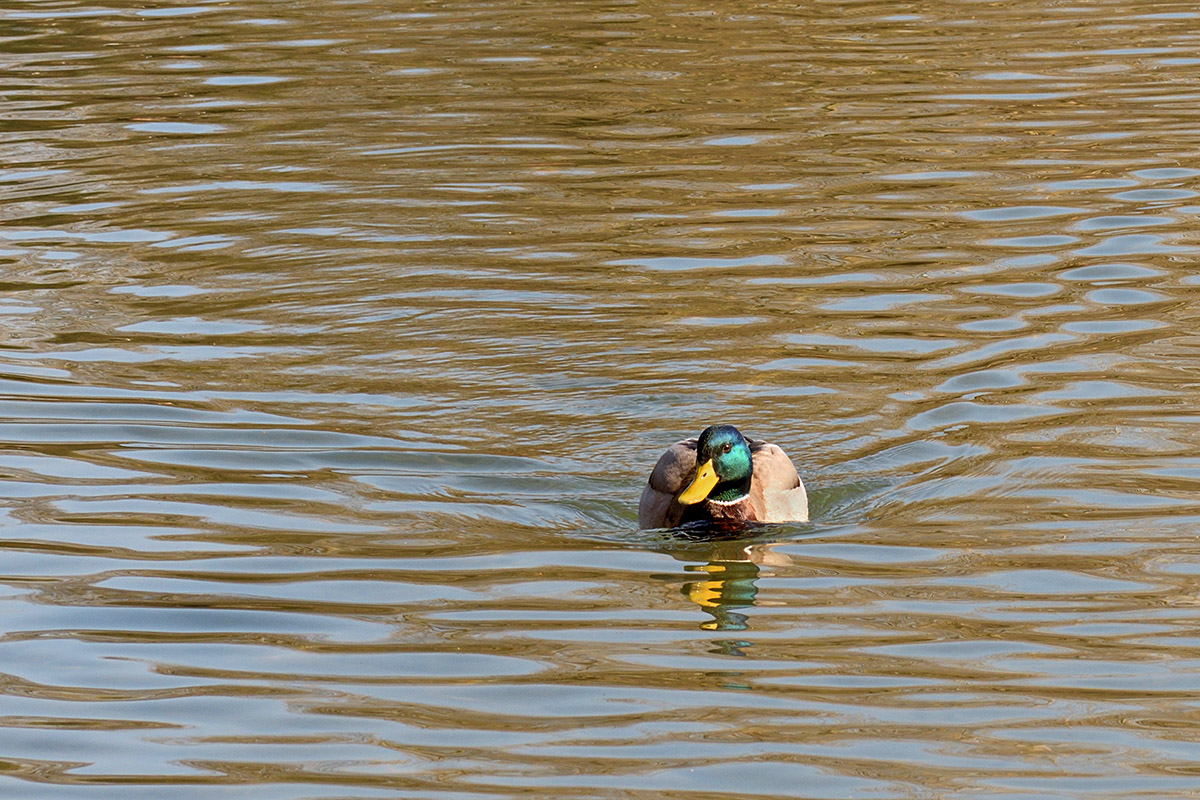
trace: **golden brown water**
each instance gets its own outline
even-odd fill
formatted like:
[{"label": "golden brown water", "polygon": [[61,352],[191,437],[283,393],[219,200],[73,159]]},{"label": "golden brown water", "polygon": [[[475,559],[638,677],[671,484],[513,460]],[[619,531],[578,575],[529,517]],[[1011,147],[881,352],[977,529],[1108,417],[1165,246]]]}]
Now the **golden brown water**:
[{"label": "golden brown water", "polygon": [[[1186,4],[1146,2],[490,3],[2,1],[0,469],[3,533],[0,659],[0,798],[365,798],[1200,798],[1200,454],[1200,56],[1200,15]],[[748,541],[705,542],[634,530],[636,501],[649,466],[668,443],[720,420],[785,447],[811,486],[814,522],[767,529]]]}]

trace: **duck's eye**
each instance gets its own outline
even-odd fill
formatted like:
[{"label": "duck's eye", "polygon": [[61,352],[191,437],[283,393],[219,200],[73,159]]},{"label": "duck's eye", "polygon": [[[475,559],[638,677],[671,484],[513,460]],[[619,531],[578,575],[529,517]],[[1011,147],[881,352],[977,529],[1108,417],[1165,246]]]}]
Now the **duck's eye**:
[{"label": "duck's eye", "polygon": [[731,452],[732,448],[732,444],[730,443],[726,443],[723,447],[723,452],[727,453]]}]

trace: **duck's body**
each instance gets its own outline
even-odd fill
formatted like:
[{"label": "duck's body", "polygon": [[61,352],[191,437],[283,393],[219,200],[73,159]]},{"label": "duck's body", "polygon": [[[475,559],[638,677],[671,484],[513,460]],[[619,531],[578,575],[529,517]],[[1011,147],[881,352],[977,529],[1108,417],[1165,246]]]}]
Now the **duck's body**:
[{"label": "duck's body", "polygon": [[695,521],[709,521],[722,525],[736,525],[748,522],[772,523],[808,520],[808,507],[806,491],[794,465],[782,449],[771,443],[746,440],[733,426],[711,426],[698,437],[681,441],[668,448],[655,465],[639,504],[639,525],[643,528],[668,528]]}]

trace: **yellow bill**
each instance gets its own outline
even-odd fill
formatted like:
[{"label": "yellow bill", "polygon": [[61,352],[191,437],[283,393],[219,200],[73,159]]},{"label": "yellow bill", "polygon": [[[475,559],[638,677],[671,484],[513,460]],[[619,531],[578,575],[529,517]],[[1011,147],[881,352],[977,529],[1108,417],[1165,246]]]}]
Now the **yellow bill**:
[{"label": "yellow bill", "polygon": [[678,502],[685,505],[690,505],[703,501],[717,484],[718,480],[711,458],[698,468],[696,477],[693,481],[677,498]]}]

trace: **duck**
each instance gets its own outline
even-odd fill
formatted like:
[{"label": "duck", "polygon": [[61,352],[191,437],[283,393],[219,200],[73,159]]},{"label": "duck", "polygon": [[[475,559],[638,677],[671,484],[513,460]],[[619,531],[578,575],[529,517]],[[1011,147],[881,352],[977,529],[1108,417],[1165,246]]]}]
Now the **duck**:
[{"label": "duck", "polygon": [[709,426],[696,438],[685,439],[670,446],[657,461],[639,501],[639,527],[644,528],[672,528],[692,522],[711,522],[723,527],[734,527],[750,522],[769,523],[808,521],[808,503],[806,490],[794,464],[782,449],[773,443],[746,439],[736,427],[722,424]]}]

